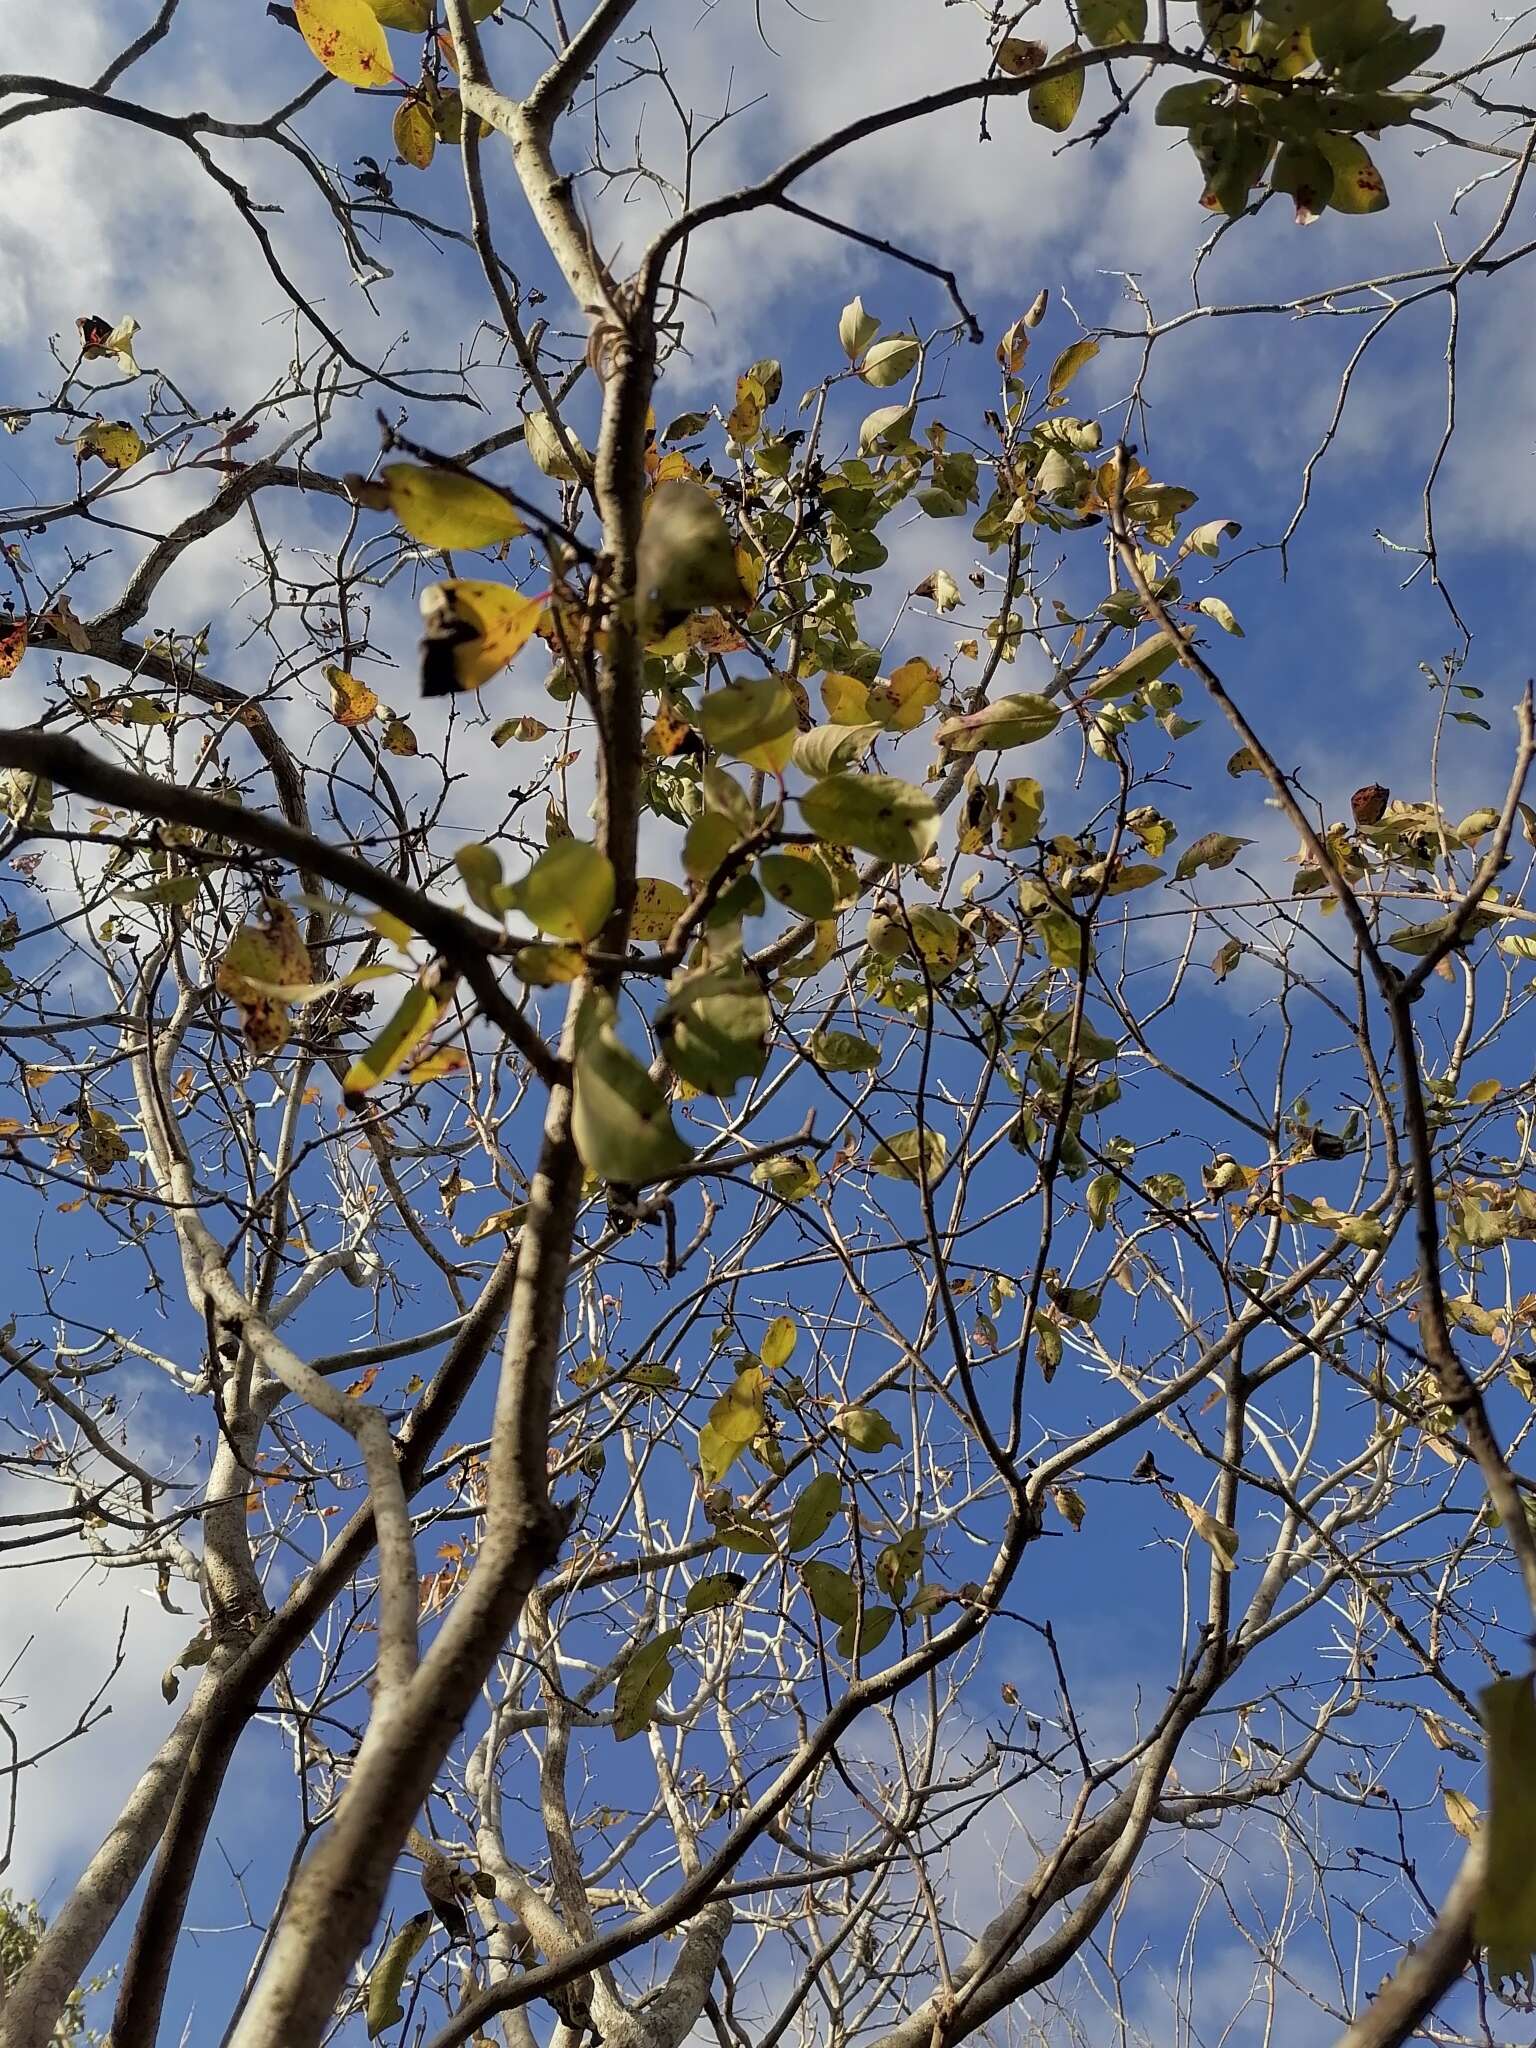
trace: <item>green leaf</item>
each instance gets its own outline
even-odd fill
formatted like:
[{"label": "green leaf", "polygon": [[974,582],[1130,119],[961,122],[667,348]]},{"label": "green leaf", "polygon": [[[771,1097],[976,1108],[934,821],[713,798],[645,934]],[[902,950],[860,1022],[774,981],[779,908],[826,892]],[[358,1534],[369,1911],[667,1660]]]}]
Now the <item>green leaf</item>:
[{"label": "green leaf", "polygon": [[825,1535],[840,1509],[842,1498],[840,1482],[835,1474],[829,1472],[816,1475],[798,1497],[791,1512],[786,1539],[788,1551],[793,1554],[810,1547]]},{"label": "green leaf", "polygon": [[816,1031],[809,1043],[809,1056],[817,1066],[831,1072],[856,1072],[869,1070],[880,1065],[880,1048],[856,1033],[829,1029]]},{"label": "green leaf", "polygon": [[854,1406],[842,1409],[833,1419],[833,1427],[851,1449],[865,1455],[877,1455],[880,1451],[900,1444],[899,1435],[882,1412],[870,1406]]},{"label": "green leaf", "polygon": [[676,1130],[666,1099],[638,1059],[622,1044],[611,1024],[603,1022],[587,1036],[576,1057],[572,1131],[583,1165],[604,1180],[634,1185],[665,1178],[693,1157],[693,1149]]},{"label": "green leaf", "polygon": [[699,1433],[698,1446],[701,1470],[706,1486],[717,1486],[764,1426],[764,1375],[760,1366],[750,1365],[738,1373],[731,1387],[713,1403],[706,1423]]},{"label": "green leaf", "polygon": [[820,860],[785,851],[763,854],[758,865],[759,879],[766,895],[798,916],[818,921],[832,917],[836,908],[836,896],[831,876]]},{"label": "green leaf", "polygon": [[640,1733],[649,1723],[674,1674],[669,1654],[681,1639],[682,1629],[673,1628],[660,1633],[637,1646],[630,1654],[621,1670],[616,1688],[613,1729],[615,1740],[625,1741]]},{"label": "green leaf", "polygon": [[[1053,133],[1064,133],[1071,125],[1080,107],[1084,92],[1085,78],[1084,68],[1080,65],[1056,77],[1045,79],[1031,87],[1027,96],[1027,106],[1030,117],[1035,124]],[[1049,70],[1079,54],[1079,45],[1072,44],[1051,55],[1045,68]]]},{"label": "green leaf", "polygon": [[754,1078],[763,1071],[773,1019],[771,1006],[760,984],[749,975],[705,968],[677,981],[658,1020],[658,1034],[666,1061],[680,1077],[708,1094],[729,1095],[743,1078]]},{"label": "green leaf", "polygon": [[1077,0],[1077,12],[1083,31],[1095,47],[1106,47],[1120,43],[1144,41],[1147,32],[1148,14],[1147,0]]},{"label": "green leaf", "polygon": [[1221,869],[1230,864],[1244,847],[1253,844],[1251,840],[1213,832],[1201,836],[1186,849],[1176,865],[1175,880],[1186,880],[1202,869]]},{"label": "green leaf", "polygon": [[614,907],[616,877],[609,859],[590,843],[573,837],[557,839],[518,882],[501,885],[496,898],[499,907],[517,910],[540,930],[559,940],[585,943],[598,935]]},{"label": "green leaf", "polygon": [[697,709],[694,720],[711,748],[769,772],[778,773],[790,760],[800,719],[794,698],[779,676],[737,679],[704,695]]},{"label": "green leaf", "polygon": [[866,1609],[858,1626],[856,1641],[854,1633],[855,1622],[852,1616],[841,1625],[837,1638],[837,1647],[840,1654],[847,1658],[862,1657],[876,1649],[888,1633],[895,1619],[895,1611],[890,1607],[877,1606]]},{"label": "green leaf", "polygon": [[401,1996],[407,1970],[428,1936],[433,1916],[429,1910],[414,1916],[400,1928],[368,1975],[365,1992],[365,2007],[368,2036],[371,2041],[404,2018]]},{"label": "green leaf", "polygon": [[729,1604],[738,1598],[748,1582],[746,1576],[733,1570],[700,1577],[690,1588],[685,1601],[684,1612],[691,1616],[710,1611]]},{"label": "green leaf", "polygon": [[877,388],[886,388],[900,381],[916,368],[921,356],[921,344],[915,336],[899,335],[875,343],[866,350],[859,373],[865,382]]},{"label": "green leaf", "polygon": [[970,756],[985,750],[1001,750],[1041,740],[1054,731],[1061,718],[1061,707],[1039,694],[1006,695],[938,726],[935,735],[937,742],[955,755]]},{"label": "green leaf", "polygon": [[1529,1676],[1503,1678],[1484,1689],[1478,1702],[1486,1736],[1488,1767],[1488,1810],[1486,1822],[1486,1868],[1476,1910],[1475,1934],[1487,1952],[1489,1972],[1495,1982],[1514,1978],[1532,1982],[1532,1953],[1536,1946],[1536,1858],[1531,1853],[1536,1837],[1536,1705]]},{"label": "green leaf", "polygon": [[715,1530],[719,1540],[725,1546],[742,1554],[758,1556],[777,1556],[777,1547],[770,1529],[764,1525],[744,1517],[736,1516],[721,1522]]},{"label": "green leaf", "polygon": [[857,1591],[848,1571],[824,1562],[813,1561],[800,1567],[801,1575],[817,1613],[835,1625],[846,1624],[854,1618],[857,1610]]},{"label": "green leaf", "polygon": [[501,858],[494,848],[485,844],[473,844],[459,848],[455,853],[454,859],[472,903],[481,910],[500,919],[502,914],[499,892],[503,886]]},{"label": "green leaf", "polygon": [[908,783],[888,775],[840,773],[828,776],[799,798],[802,817],[808,829],[834,844],[847,844],[891,862],[910,863],[924,860],[938,841],[940,818],[933,800]]},{"label": "green leaf", "polygon": [[353,1105],[386,1077],[397,1070],[409,1054],[426,1038],[442,1014],[447,998],[441,990],[416,983],[406,993],[388,1022],[350,1067],[342,1082],[344,1100]]},{"label": "green leaf", "polygon": [[888,1177],[911,1182],[934,1179],[943,1168],[947,1155],[947,1142],[941,1132],[929,1128],[920,1132],[915,1129],[897,1134],[876,1144],[868,1162],[871,1171]]},{"label": "green leaf", "polygon": [[861,452],[867,454],[901,446],[910,440],[916,416],[916,401],[910,401],[905,405],[892,405],[880,408],[866,416],[860,427],[859,444]]}]

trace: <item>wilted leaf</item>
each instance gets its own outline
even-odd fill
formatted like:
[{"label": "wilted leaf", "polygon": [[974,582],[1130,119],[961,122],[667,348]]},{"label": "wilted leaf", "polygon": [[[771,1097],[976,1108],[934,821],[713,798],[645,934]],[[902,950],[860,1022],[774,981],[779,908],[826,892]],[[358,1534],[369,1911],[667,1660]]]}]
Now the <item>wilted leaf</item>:
[{"label": "wilted leaf", "polygon": [[134,428],[127,422],[97,419],[91,422],[75,437],[73,445],[77,460],[82,462],[91,457],[99,459],[115,470],[124,471],[139,461],[145,453],[145,444]]},{"label": "wilted leaf", "polygon": [[995,54],[998,69],[1011,78],[1026,76],[1040,69],[1046,60],[1046,46],[1038,41],[1006,36],[999,44]]},{"label": "wilted leaf", "polygon": [[379,708],[379,700],[371,689],[345,670],[335,667],[326,667],[325,674],[330,687],[332,716],[337,724],[349,728],[364,724],[376,714]]},{"label": "wilted leaf", "polygon": [[1198,1534],[1212,1549],[1219,1568],[1226,1573],[1235,1570],[1239,1540],[1236,1530],[1221,1522],[1201,1506],[1180,1493],[1176,1498]]},{"label": "wilted leaf", "polygon": [[1244,847],[1253,844],[1251,840],[1213,832],[1201,836],[1186,849],[1176,865],[1175,880],[1186,880],[1202,869],[1221,869],[1230,864]]},{"label": "wilted leaf", "polygon": [[425,624],[421,647],[421,693],[428,697],[478,689],[513,659],[536,629],[546,609],[543,597],[527,597],[507,586],[482,581],[457,579],[425,588],[419,601]]},{"label": "wilted leaf", "polygon": [[678,918],[688,906],[689,897],[677,884],[658,878],[643,878],[637,881],[635,903],[631,924],[631,937],[638,940],[659,941],[666,939]]}]

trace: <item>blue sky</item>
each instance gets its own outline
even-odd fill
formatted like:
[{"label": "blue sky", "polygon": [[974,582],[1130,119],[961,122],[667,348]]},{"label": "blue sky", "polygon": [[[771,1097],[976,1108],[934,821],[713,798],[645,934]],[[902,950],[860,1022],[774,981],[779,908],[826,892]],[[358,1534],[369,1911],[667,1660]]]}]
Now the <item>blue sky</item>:
[{"label": "blue sky", "polygon": [[[1445,299],[1402,316],[1368,355],[1283,574],[1271,543],[1291,519],[1301,465],[1325,429],[1341,369],[1366,324],[1351,312],[1196,319],[1157,346],[1138,438],[1155,473],[1198,490],[1201,517],[1241,520],[1244,553],[1214,581],[1247,632],[1220,645],[1222,673],[1280,756],[1336,817],[1359,782],[1421,796],[1436,704],[1419,671],[1457,645],[1452,620],[1426,577],[1401,592],[1411,562],[1376,539],[1418,540],[1425,461],[1444,403]],[[1085,326],[1136,326],[1120,272],[1134,270],[1160,319],[1187,308],[1191,255],[1208,231],[1188,154],[1141,117],[1098,148],[1052,158],[1038,133],[998,117],[983,149],[969,110],[851,154],[811,183],[804,197],[958,267],[989,341],[941,357],[935,414],[962,432],[995,384],[991,342],[1043,284],[1058,301],[1034,347],[1052,351]],[[206,404],[252,405],[287,360],[295,324],[223,198],[192,179],[184,151],[134,130],[55,113],[5,131],[11,201],[0,246],[14,289],[0,315],[0,402],[34,404],[50,380],[46,343],[86,311],[141,320],[140,357]],[[1483,689],[1492,735],[1457,727],[1440,763],[1446,809],[1458,816],[1502,784],[1511,703],[1523,674],[1533,411],[1529,285],[1518,267],[1466,288],[1457,436],[1437,493],[1443,571],[1474,639],[1462,680]],[[716,6],[667,42],[681,95],[704,107],[764,100],[723,129],[700,174],[712,189],[735,183],[847,114],[977,69],[979,19],[928,0],[891,0],[876,34],[855,0],[824,0],[820,16],[764,14],[775,57],[754,39],[749,10]],[[945,320],[942,297],[912,273],[774,215],[712,229],[690,260],[689,354],[669,366],[657,413],[728,399],[735,372],[766,352],[784,360],[786,406],[835,360],[837,310],[856,291],[890,328]],[[110,1719],[31,1786],[17,1882],[50,1898],[167,1724],[158,1676],[197,1622],[165,1614],[129,1575],[72,1574],[14,1575],[0,1643],[44,1642],[71,1708],[96,1680],[125,1606],[131,1647]],[[1167,1541],[1147,1546],[1140,1498],[1090,1481],[1085,1530],[1051,1535],[1037,1567],[1108,1747],[1122,1739],[1132,1687],[1164,1687],[1182,1580]],[[380,243],[376,314],[347,272],[313,188],[271,147],[221,145],[221,160],[277,202],[295,281],[363,353],[410,333],[402,361],[452,365],[487,311],[468,255],[393,223]],[[1200,277],[1206,305],[1264,302],[1435,261],[1434,221],[1458,254],[1473,245],[1499,197],[1486,187],[1450,211],[1461,169],[1390,137],[1378,151],[1396,202],[1387,216],[1296,231],[1274,206],[1223,240]],[[298,40],[235,0],[209,0],[124,83],[153,105],[257,119],[313,75]],[[191,1919],[207,1930],[240,1924],[239,1873],[257,1898],[271,1894],[294,1800],[288,1755],[270,1727],[250,1733]],[[1234,742],[1214,717],[1178,757],[1183,836],[1228,829],[1257,841],[1244,863],[1259,885],[1288,888],[1292,837],[1223,766]],[[244,645],[238,605],[250,532],[235,527],[190,555],[163,585],[148,623],[212,628],[219,670],[235,683],[264,679],[270,658]],[[145,1298],[121,1256],[98,1269],[82,1223],[47,1216],[42,1244],[77,1312],[130,1319],[173,1358],[193,1358],[201,1333],[188,1315]],[[70,12],[12,0],[28,65],[84,80],[142,23],[140,4]],[[251,1938],[209,1935],[189,1945],[174,1983],[165,2036],[204,2040]],[[134,1443],[199,1475],[210,1449],[188,1404],[148,1367],[128,1370]],[[1184,1049],[1215,1065],[1264,1026],[1257,983],[1245,970],[1180,1009]],[[976,552],[965,527],[912,517],[871,602],[875,619],[935,565],[963,578]],[[66,493],[73,464],[41,419],[0,449],[0,500],[19,508]],[[412,701],[413,604],[402,588],[381,601],[374,637],[400,664],[365,677],[433,740],[450,713]],[[384,113],[335,86],[299,124],[337,161],[386,152]],[[505,253],[565,321],[560,288],[496,151],[486,153]],[[486,408],[414,407],[410,428],[447,446],[472,441],[515,399],[513,374],[489,366],[475,378]],[[621,179],[590,198],[603,248],[635,249],[657,217],[654,191]],[[47,1327],[33,1276],[31,1197],[1,1189],[22,1330]],[[446,820],[469,836],[506,787],[509,756],[474,747]],[[962,1916],[978,1917],[1021,1842],[990,1835],[966,1849],[956,1881]],[[325,1290],[290,1325],[296,1346],[337,1350],[356,1332],[361,1298]],[[1044,1667],[1022,1631],[988,1649],[976,1695],[990,1713],[1005,1679],[1030,1698]],[[1177,1136],[1151,1097],[1136,1130],[1193,1182],[1217,1135],[1186,1116]],[[424,177],[394,168],[397,196],[441,222],[463,219],[457,167],[447,151]],[[1115,407],[1135,374],[1138,348],[1108,343],[1073,395],[1078,412]],[[328,468],[367,463],[377,436],[368,400],[339,407],[323,448]],[[403,1330],[447,1313],[417,1253],[391,1245]],[[285,496],[274,531],[295,554],[336,537],[335,507]],[[655,1244],[627,1252],[616,1350],[647,1325]],[[549,709],[531,664],[485,693],[487,720]],[[207,479],[182,474],[144,487],[141,516],[156,524],[200,501]],[[975,613],[904,622],[894,652],[942,651]],[[1071,743],[1062,737],[1028,764],[1070,814]],[[1425,1888],[1439,1890],[1459,1845],[1434,1815],[1423,1833]],[[758,1280],[744,1323],[806,1302],[797,1277]],[[1151,1940],[1184,1920],[1183,1884],[1168,1880],[1141,1929]],[[81,577],[81,614],[119,583],[131,545]],[[1217,1941],[1201,1997],[1217,2008],[1243,1965]],[[295,691],[286,716],[320,748],[333,740],[324,711]],[[833,419],[850,441],[870,395],[855,385],[838,395]],[[39,707],[42,664],[10,684],[19,717]],[[983,1204],[1012,1190],[1006,1151],[977,1188]],[[1428,1800],[1437,1758],[1417,1755],[1402,1781]],[[1098,558],[1085,550],[1067,568],[1065,588],[1090,588]],[[605,1655],[623,1638],[596,1610],[582,1624]],[[635,94],[611,113],[613,148],[635,130]],[[1285,1686],[1290,1648],[1244,1683]],[[759,1263],[795,1254],[795,1231],[779,1225]],[[1113,1341],[1137,1342],[1128,1308],[1106,1323]],[[1485,9],[1469,6],[1456,39],[1473,45]],[[1527,1033],[1500,1058],[1524,1072],[1532,1051]],[[463,1202],[473,1220],[502,1201],[487,1189]],[[694,1332],[685,1380],[711,1363]],[[1283,1876],[1255,1862],[1247,1874],[1262,1892]],[[494,59],[519,46],[508,28],[490,39]],[[668,147],[653,95],[645,133]],[[1323,1063],[1318,1113],[1336,1112]],[[1393,1824],[1361,1812],[1362,1839]],[[1041,1390],[1041,1429],[1061,1424]],[[686,1484],[675,1459],[662,1497]]]}]

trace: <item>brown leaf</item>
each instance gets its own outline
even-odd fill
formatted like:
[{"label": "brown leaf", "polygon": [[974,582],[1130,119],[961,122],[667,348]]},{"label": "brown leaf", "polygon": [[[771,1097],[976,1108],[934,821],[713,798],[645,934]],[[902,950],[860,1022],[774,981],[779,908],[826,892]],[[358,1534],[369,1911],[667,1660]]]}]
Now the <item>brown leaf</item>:
[{"label": "brown leaf", "polygon": [[1351,796],[1351,809],[1356,824],[1362,826],[1372,826],[1380,822],[1385,812],[1390,794],[1389,788],[1378,783],[1374,783],[1357,788]]}]

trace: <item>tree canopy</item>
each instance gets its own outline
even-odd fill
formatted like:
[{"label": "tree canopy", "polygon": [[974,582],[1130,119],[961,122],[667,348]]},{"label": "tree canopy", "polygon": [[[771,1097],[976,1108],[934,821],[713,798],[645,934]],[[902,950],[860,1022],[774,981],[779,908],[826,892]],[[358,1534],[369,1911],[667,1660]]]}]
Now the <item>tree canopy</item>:
[{"label": "tree canopy", "polygon": [[121,6],[69,25],[27,0],[26,70],[0,76],[19,304],[0,335],[7,478],[0,647],[0,1202],[13,1242],[1,1351],[0,1550],[18,1593],[7,1641],[0,2043],[778,2048],[784,2043],[1496,2042],[1525,2026],[1533,1988],[1536,1519],[1522,1462],[1536,1396],[1532,1081],[1536,718],[1519,660],[1532,41],[1505,20],[1408,21],[1382,0],[1079,0],[681,11],[631,0],[304,0],[257,9]]}]

